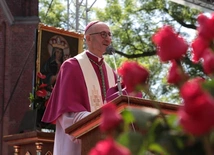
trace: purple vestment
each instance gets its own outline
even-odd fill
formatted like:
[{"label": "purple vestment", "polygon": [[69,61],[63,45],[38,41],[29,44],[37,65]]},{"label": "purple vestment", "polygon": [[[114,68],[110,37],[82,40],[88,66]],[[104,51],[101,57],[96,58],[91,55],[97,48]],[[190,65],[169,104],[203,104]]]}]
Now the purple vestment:
[{"label": "purple vestment", "polygon": [[[86,83],[85,83],[82,71],[78,62],[75,58],[70,58],[63,63],[61,67],[58,75],[57,80],[48,103],[44,114],[42,120],[44,122],[54,123],[58,117],[62,115],[63,113],[70,112],[91,111],[90,108],[89,97],[87,92]],[[106,67],[107,66],[103,65],[103,69],[104,73],[106,89],[107,91],[109,88]],[[96,65],[92,63],[93,67],[94,68],[99,80],[100,85],[101,87],[101,77],[100,72],[97,66]],[[102,63],[97,61],[99,59],[88,52],[87,51],[87,56],[94,61],[98,62],[97,63]],[[103,101],[105,100],[103,96]]]}]

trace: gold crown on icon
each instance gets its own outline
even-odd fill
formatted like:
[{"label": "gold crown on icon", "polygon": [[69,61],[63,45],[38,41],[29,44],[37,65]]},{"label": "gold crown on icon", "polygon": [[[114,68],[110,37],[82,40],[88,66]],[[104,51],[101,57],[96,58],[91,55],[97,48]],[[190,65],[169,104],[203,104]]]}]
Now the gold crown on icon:
[{"label": "gold crown on icon", "polygon": [[52,47],[57,47],[63,49],[67,48],[67,44],[65,40],[62,40],[64,39],[60,36],[54,36],[56,37],[52,37],[49,42],[49,45],[50,43]]}]

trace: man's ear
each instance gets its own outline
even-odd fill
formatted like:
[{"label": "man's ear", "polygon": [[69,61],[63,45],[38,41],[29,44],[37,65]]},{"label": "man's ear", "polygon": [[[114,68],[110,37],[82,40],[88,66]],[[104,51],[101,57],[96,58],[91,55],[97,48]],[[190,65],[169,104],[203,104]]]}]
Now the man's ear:
[{"label": "man's ear", "polygon": [[85,39],[87,40],[85,41],[90,41],[90,35],[86,35]]}]

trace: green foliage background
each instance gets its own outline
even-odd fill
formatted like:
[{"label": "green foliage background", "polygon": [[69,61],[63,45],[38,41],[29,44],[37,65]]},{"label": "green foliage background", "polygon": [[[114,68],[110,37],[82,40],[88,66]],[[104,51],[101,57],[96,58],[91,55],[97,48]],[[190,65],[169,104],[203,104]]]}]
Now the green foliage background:
[{"label": "green foliage background", "polygon": [[[167,24],[173,26],[177,33],[186,39],[189,45],[196,35],[194,31],[197,27],[197,23],[196,21],[198,14],[203,11],[194,9],[166,0],[107,0],[106,5],[98,8],[92,7],[89,13],[89,21],[94,20],[99,20],[108,23],[112,31],[113,37],[112,45],[117,49],[115,56],[117,66],[120,66],[123,61],[128,60],[134,60],[140,63],[150,71],[150,82],[151,90],[155,96],[154,100],[172,103],[179,104],[181,99],[179,97],[178,90],[174,87],[166,83],[166,79],[168,71],[169,64],[162,64],[156,55],[156,49],[151,39],[152,35],[157,31],[157,29]],[[68,19],[68,15],[66,13],[66,8],[65,3],[60,3],[60,0],[54,0],[52,5],[47,14],[47,10],[51,0],[40,0],[40,17],[42,22],[52,26],[66,28],[66,19]],[[191,49],[189,49],[188,54],[184,59],[183,65],[187,73],[192,77],[198,76],[207,77],[202,73],[202,68],[200,64],[193,64],[191,61]],[[112,56],[106,56],[108,61],[113,68],[115,68]],[[79,19],[83,21],[87,14],[83,14],[83,19]],[[75,23],[70,25],[71,30],[74,27]]]}]

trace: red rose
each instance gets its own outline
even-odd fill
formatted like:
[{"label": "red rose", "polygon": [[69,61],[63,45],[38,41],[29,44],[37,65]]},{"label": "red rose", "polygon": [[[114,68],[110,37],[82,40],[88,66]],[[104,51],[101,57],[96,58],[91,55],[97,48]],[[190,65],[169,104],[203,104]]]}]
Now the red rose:
[{"label": "red rose", "polygon": [[167,61],[174,59],[179,59],[185,54],[186,54],[188,46],[187,44],[182,37],[179,36],[175,33],[174,32],[172,27],[170,26],[164,26],[164,27],[160,29],[157,33],[153,35],[152,39],[155,44],[156,44],[158,49],[157,54],[159,56],[160,60],[164,62]]},{"label": "red rose", "polygon": [[100,130],[104,132],[109,131],[113,129],[119,125],[122,121],[122,117],[116,110],[116,105],[112,103],[108,103],[106,104],[101,108],[102,112],[101,119]]},{"label": "red rose", "polygon": [[184,100],[184,106],[180,108],[178,112],[179,120],[180,123],[184,130],[188,133],[190,133],[197,136],[204,134],[210,131],[214,126],[214,117],[214,108],[213,99],[211,99],[209,95],[203,94],[204,95],[200,95],[192,100],[187,101],[185,102]]},{"label": "red rose", "polygon": [[186,101],[190,100],[190,101],[194,99],[196,97],[204,93],[201,86],[202,82],[204,82],[204,79],[200,77],[199,77],[192,79],[183,84],[183,85],[180,90],[180,94],[182,98]]},{"label": "red rose", "polygon": [[203,39],[204,38],[198,37],[192,42],[191,46],[192,48],[193,59],[192,57],[193,62],[198,62],[202,56],[205,50],[205,49],[209,48],[209,43],[208,41]]},{"label": "red rose", "polygon": [[138,62],[132,61],[127,61],[123,63],[119,69],[118,67],[118,72],[121,76],[124,84],[126,87],[127,92],[130,93],[136,91],[136,92],[139,91],[138,88],[138,86],[141,86],[145,84],[149,76],[149,73],[147,69],[146,69],[142,66],[137,63]]},{"label": "red rose", "polygon": [[212,51],[210,50],[212,49],[207,49],[204,51],[203,58],[204,61],[203,62],[203,67],[204,71],[206,74],[210,74],[214,73],[214,52]]},{"label": "red rose", "polygon": [[41,90],[36,91],[36,95],[40,97],[45,97],[47,95],[47,91],[45,89],[41,89]]},{"label": "red rose", "polygon": [[38,77],[42,79],[45,79],[47,77],[40,72],[38,72],[37,74],[37,78]]},{"label": "red rose", "polygon": [[103,140],[97,143],[95,147],[91,149],[91,152],[90,150],[89,155],[131,155],[130,150],[125,147],[116,143],[112,138],[107,138],[109,139]]},{"label": "red rose", "polygon": [[199,23],[199,27],[197,28],[198,34],[201,38],[202,37],[207,40],[212,40],[214,37],[214,29],[213,31],[214,25],[214,13],[211,18],[210,18],[203,14],[200,14],[197,19],[198,23]]},{"label": "red rose", "polygon": [[214,105],[213,103],[214,101],[210,94],[203,90],[202,85],[204,79],[200,78],[196,78],[187,82],[181,87],[180,92],[182,98],[183,98],[184,105],[179,109],[178,114],[180,119],[180,123],[186,132],[196,135],[201,135],[207,132],[213,128],[214,126],[214,119],[209,119],[214,117]]},{"label": "red rose", "polygon": [[175,60],[172,60],[171,63],[171,67],[169,71],[168,77],[167,78],[167,82],[172,84],[179,85],[185,80],[187,76],[183,71],[180,65],[179,66]]}]

